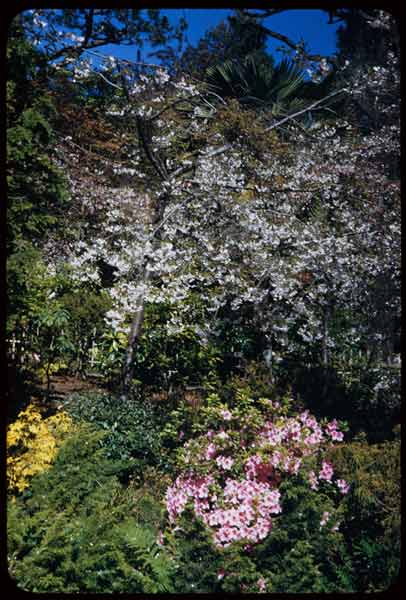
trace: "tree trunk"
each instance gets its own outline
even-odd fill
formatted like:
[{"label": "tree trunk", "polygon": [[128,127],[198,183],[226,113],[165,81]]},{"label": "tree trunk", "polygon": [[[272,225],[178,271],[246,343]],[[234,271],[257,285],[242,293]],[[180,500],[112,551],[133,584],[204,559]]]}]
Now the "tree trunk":
[{"label": "tree trunk", "polygon": [[[134,368],[134,353],[140,338],[144,315],[145,296],[143,292],[138,298],[136,304],[134,317],[131,326],[125,361],[122,371],[122,392],[121,397],[126,398],[133,378]],[[152,146],[153,123],[148,119],[137,116],[136,121],[139,142],[145,153],[147,158],[162,182],[167,181],[168,175],[166,171],[165,163],[164,159],[153,150]],[[161,239],[161,235],[160,228],[165,208],[171,196],[166,192],[157,200],[153,209],[151,223],[155,229],[152,234],[156,241]],[[144,269],[143,283],[147,284],[150,279],[150,273],[147,262]],[[130,103],[130,97],[127,89],[124,85],[125,92]]]},{"label": "tree trunk", "polygon": [[[144,317],[144,309],[145,297],[143,292],[137,299],[134,317],[131,325],[125,361],[122,372],[122,397],[126,397],[129,391],[134,372],[134,354],[141,334]],[[143,281],[146,285],[150,278],[150,272],[148,266],[146,264]]]},{"label": "tree trunk", "polygon": [[330,307],[326,306],[323,319],[323,327],[322,350],[322,360],[324,367],[328,367],[329,363],[328,335],[328,330],[329,322],[331,314],[331,310]]}]

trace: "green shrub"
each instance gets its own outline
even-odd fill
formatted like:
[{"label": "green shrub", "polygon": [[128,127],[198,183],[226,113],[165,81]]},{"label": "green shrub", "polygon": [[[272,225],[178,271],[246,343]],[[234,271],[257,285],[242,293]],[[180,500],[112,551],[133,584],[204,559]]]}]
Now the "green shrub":
[{"label": "green shrub", "polygon": [[[190,592],[205,593],[234,593],[249,592],[256,593],[260,591],[287,593],[354,592],[352,563],[341,531],[328,531],[320,526],[320,514],[331,508],[331,500],[325,495],[318,497],[304,484],[300,485],[297,481],[282,484],[285,500],[282,514],[275,517],[271,535],[261,543],[252,546],[240,541],[223,549],[216,547],[202,522],[194,518],[192,513],[186,512],[179,521],[176,531],[165,534],[165,545],[178,565],[175,581],[175,591],[182,593]],[[336,521],[332,521],[328,526],[332,528]]]},{"label": "green shrub", "polygon": [[400,570],[401,482],[400,457],[400,439],[396,436],[394,440],[378,444],[367,444],[365,435],[359,435],[354,441],[332,451],[332,456],[339,474],[353,482],[350,492],[343,502],[344,517],[342,530],[346,540],[353,563],[355,586],[358,591],[384,591],[396,580]]},{"label": "green shrub", "polygon": [[[192,426],[190,438],[178,453],[178,477],[167,493],[169,527],[165,530],[168,541],[175,540],[175,560],[181,565],[178,573],[187,591],[255,592],[259,591],[312,592],[352,591],[351,570],[348,566],[347,549],[338,527],[342,518],[340,481],[321,474],[316,488],[311,482],[321,465],[326,468],[325,456],[334,439],[340,441],[342,433],[338,432],[331,438],[329,433],[338,423],[319,423],[306,411],[297,416],[287,395],[279,401],[249,397],[250,388],[248,384],[237,389],[233,402],[225,405],[218,394],[211,394],[198,413],[199,417]],[[241,505],[252,509],[251,518],[236,513],[232,493],[237,493]],[[261,506],[267,493],[275,504],[267,510]],[[291,574],[286,572],[287,560],[292,562]],[[296,468],[288,467],[297,461]],[[277,461],[271,465],[272,456]]]},{"label": "green shrub", "polygon": [[[106,433],[85,425],[61,447],[52,467],[47,471],[33,477],[31,488],[8,506],[8,557],[10,574],[21,588],[34,592],[86,592],[111,593],[115,592],[150,593],[172,591],[173,561],[156,542],[161,508],[159,493],[151,488],[143,503],[135,487],[122,488],[115,473],[120,472],[120,465],[108,458],[102,444]],[[133,516],[135,507],[138,515]]]},{"label": "green shrub", "polygon": [[[296,479],[283,481],[280,488],[283,495],[282,514],[274,519],[274,525],[271,535],[255,549],[255,560],[266,577],[271,583],[273,592],[305,593],[348,592],[353,591],[351,562],[342,532],[342,510],[334,511],[332,501],[327,493],[317,495],[312,493],[306,484]],[[326,511],[336,516],[329,518],[325,526],[321,526],[320,516]],[[339,530],[334,529],[337,525]]]},{"label": "green shrub", "polygon": [[[336,418],[348,421],[352,432],[366,431],[371,442],[383,441],[391,436],[392,429],[400,420],[400,383],[398,369],[385,366],[381,368],[374,368],[366,364],[361,367],[356,365],[344,371],[339,371],[336,366],[325,366],[321,365],[303,366],[298,362],[287,362],[284,380],[291,382],[295,393],[311,411],[319,417]],[[379,389],[379,385],[383,385],[384,389]]]},{"label": "green shrub", "polygon": [[[99,510],[94,514],[68,518],[63,516],[47,527],[44,535],[29,552],[17,557],[15,552],[10,563],[10,573],[17,581],[20,588],[35,592],[45,592],[152,593],[173,591],[172,574],[174,570],[173,560],[156,544],[156,532],[136,524],[129,519],[118,524],[108,513],[108,506],[103,511]],[[34,518],[27,522],[27,517],[23,522],[25,527],[35,527],[37,522]],[[22,519],[20,515],[15,514],[10,520]]]},{"label": "green shrub", "polygon": [[221,591],[221,584],[217,574],[221,571],[223,561],[221,553],[214,547],[209,535],[201,523],[197,520],[193,519],[191,514],[185,514],[179,524],[179,528],[172,533],[165,535],[165,546],[173,557],[177,568],[175,582],[175,591],[181,593],[211,593]]},{"label": "green shrub", "polygon": [[134,396],[124,399],[112,395],[96,393],[77,393],[70,396],[64,406],[64,410],[76,420],[91,423],[105,432],[102,443],[108,458],[121,461],[122,467],[121,480],[126,481],[131,476],[137,475],[141,477],[146,464],[157,465],[162,463],[161,447],[159,437],[160,424],[158,410],[146,401]]},{"label": "green shrub", "polygon": [[[316,493],[310,489],[306,479],[300,476],[283,478],[278,488],[282,499],[282,513],[272,517],[272,530],[264,541],[253,546],[235,542],[226,548],[218,548],[211,542],[203,525],[191,505],[180,518],[174,531],[166,530],[165,537],[179,566],[176,580],[177,590],[193,592],[256,592],[260,591],[288,593],[376,592],[386,589],[398,577],[400,557],[400,440],[371,445],[366,442],[366,437],[361,436],[354,441],[326,449],[325,458],[334,464],[335,476],[350,483],[350,490],[337,507],[337,498],[331,485],[326,485]],[[219,426],[218,410],[225,407],[219,395],[211,394],[195,414],[190,408],[178,408],[163,432],[174,445],[174,466],[183,464],[189,474],[193,472],[195,458],[203,455],[198,446],[201,433]],[[249,396],[255,385],[244,378],[235,378],[230,389],[234,388],[235,395],[228,405],[233,415],[239,414],[241,419],[254,419],[263,401]],[[189,442],[186,453],[176,449],[185,441]],[[290,407],[286,397],[280,402],[285,411]],[[186,435],[179,441],[179,423],[184,429]],[[232,455],[237,465],[238,449],[234,448]],[[262,426],[258,416],[253,428]],[[201,477],[208,472],[201,466]],[[224,388],[219,393],[224,397]]]}]

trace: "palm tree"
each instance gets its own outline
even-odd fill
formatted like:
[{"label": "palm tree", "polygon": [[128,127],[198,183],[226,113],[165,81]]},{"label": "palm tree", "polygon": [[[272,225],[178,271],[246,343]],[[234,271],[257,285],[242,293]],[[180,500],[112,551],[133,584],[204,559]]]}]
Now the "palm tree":
[{"label": "palm tree", "polygon": [[206,79],[212,90],[224,98],[236,98],[243,106],[269,112],[275,117],[282,116],[292,111],[300,109],[305,103],[301,96],[307,87],[303,75],[299,67],[287,59],[283,59],[278,65],[274,66],[273,61],[253,53],[247,56],[241,61],[235,59],[227,60],[220,64],[210,67],[206,71]]}]

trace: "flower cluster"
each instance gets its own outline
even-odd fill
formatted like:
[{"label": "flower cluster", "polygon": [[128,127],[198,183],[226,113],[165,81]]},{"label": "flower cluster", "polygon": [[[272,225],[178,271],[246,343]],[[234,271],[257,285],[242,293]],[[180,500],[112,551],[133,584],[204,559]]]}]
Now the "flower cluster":
[{"label": "flower cluster", "polygon": [[60,412],[44,419],[39,405],[33,402],[24,410],[19,413],[17,420],[8,427],[7,434],[7,470],[9,490],[12,494],[17,494],[28,488],[32,477],[50,467],[56,456],[58,450],[66,435],[72,431],[74,427],[72,420],[66,412]]},{"label": "flower cluster", "polygon": [[265,538],[271,530],[272,524],[270,514],[276,514],[281,512],[279,491],[270,489],[269,485],[251,480],[245,480],[239,481],[231,478],[227,479],[220,499],[215,492],[215,486],[210,485],[214,481],[212,477],[194,479],[190,477],[178,477],[174,485],[168,488],[166,495],[166,501],[170,521],[174,522],[185,509],[189,499],[192,499],[195,514],[212,530],[214,542],[219,546],[224,547],[235,541],[244,540],[255,543]]},{"label": "flower cluster", "polygon": [[[307,410],[296,416],[287,416],[279,404],[263,400],[262,411],[253,408],[248,415],[243,411],[217,408],[219,427],[217,432],[212,428],[184,445],[182,464],[184,470],[166,492],[166,503],[170,523],[174,524],[186,508],[190,508],[211,532],[215,544],[222,548],[238,541],[255,544],[266,538],[272,530],[272,518],[282,512],[282,498],[279,485],[284,477],[302,477],[315,492],[321,484],[334,484],[341,494],[348,493],[349,485],[342,479],[333,480],[334,470],[333,465],[323,457],[325,450],[344,438],[336,420],[326,423],[319,423]],[[311,466],[319,465],[317,472]],[[321,520],[326,522],[326,512]],[[226,420],[228,429],[224,430]],[[262,426],[257,425],[262,419]]]}]

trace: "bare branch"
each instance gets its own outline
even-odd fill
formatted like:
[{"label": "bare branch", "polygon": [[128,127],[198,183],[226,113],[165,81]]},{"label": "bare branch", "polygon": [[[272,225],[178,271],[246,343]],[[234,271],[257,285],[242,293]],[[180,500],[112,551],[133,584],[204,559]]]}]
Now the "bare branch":
[{"label": "bare branch", "polygon": [[109,80],[99,71],[93,71],[96,73],[105,81],[110,85],[120,90],[121,91],[123,91],[123,88],[120,86],[114,83]]},{"label": "bare branch", "polygon": [[[147,63],[139,61],[133,61],[128,59],[124,59],[116,57],[113,57],[116,62],[125,64],[130,65],[144,66],[153,68],[158,69],[163,69],[163,66],[152,63]],[[93,51],[87,48],[83,52],[88,53],[98,57],[99,58],[111,58],[111,55],[106,54],[98,51]]]},{"label": "bare branch", "polygon": [[286,117],[274,124],[265,129],[266,132],[270,131],[278,127],[284,123],[310,111],[332,97],[337,95],[340,93],[345,92],[344,88],[333,92],[327,96],[315,102],[309,106]]},{"label": "bare branch", "polygon": [[[310,54],[304,51],[304,49],[299,49],[299,45],[286,36],[278,32],[276,32],[268,28],[261,24],[263,31],[273,38],[283,42],[287,46],[303,55],[306,60],[317,62],[321,61],[322,59],[326,59],[330,62],[335,62],[336,58],[333,56],[325,56],[317,54]],[[244,9],[241,11],[246,16],[251,18],[262,19],[273,16],[276,14],[283,12],[290,9],[257,9],[263,11],[262,14],[253,13],[249,12],[249,9]],[[341,17],[341,20],[345,17]]]}]

